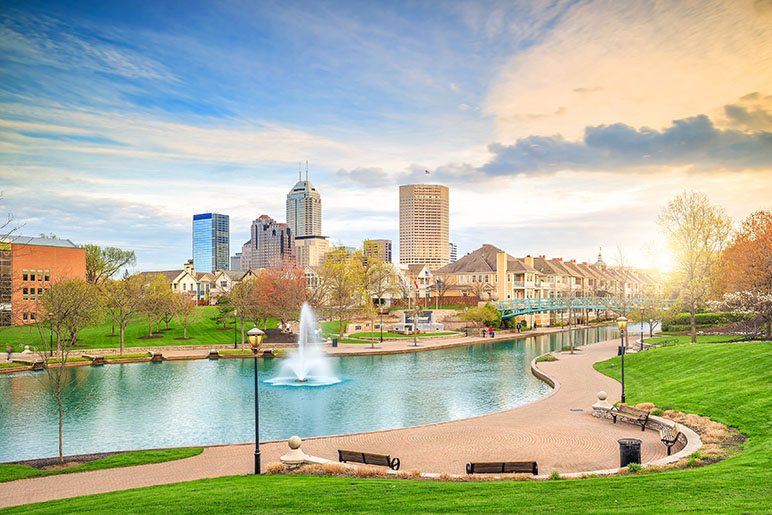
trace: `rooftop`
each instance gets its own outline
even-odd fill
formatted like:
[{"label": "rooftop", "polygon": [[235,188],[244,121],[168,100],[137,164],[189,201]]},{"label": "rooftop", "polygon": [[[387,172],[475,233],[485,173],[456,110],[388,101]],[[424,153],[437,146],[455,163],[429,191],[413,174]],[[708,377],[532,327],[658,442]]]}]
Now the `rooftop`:
[{"label": "rooftop", "polygon": [[45,246],[69,248],[80,248],[68,239],[64,239],[44,237],[35,237],[19,235],[17,236],[9,236],[0,238],[0,241],[17,245],[28,245]]}]

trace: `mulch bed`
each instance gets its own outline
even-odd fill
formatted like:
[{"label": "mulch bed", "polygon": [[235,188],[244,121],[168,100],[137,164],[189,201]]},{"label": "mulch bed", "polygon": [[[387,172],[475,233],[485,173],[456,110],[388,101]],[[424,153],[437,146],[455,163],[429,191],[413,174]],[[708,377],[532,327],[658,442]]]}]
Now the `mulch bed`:
[{"label": "mulch bed", "polygon": [[41,470],[50,470],[60,468],[66,468],[78,465],[92,461],[109,457],[118,454],[122,452],[107,452],[100,453],[65,456],[63,467],[58,457],[42,458],[38,459],[17,461],[4,463],[4,464],[23,465],[32,467]]},{"label": "mulch bed", "polygon": [[194,338],[195,337],[177,337],[173,339],[176,340],[190,340]]},{"label": "mulch bed", "polygon": [[138,337],[137,339],[143,340],[152,339],[158,339],[163,338],[163,335],[154,335],[152,336],[146,336]]},{"label": "mulch bed", "polygon": [[266,335],[263,341],[263,345],[268,345],[276,343],[297,343],[298,335],[293,333],[282,333],[281,329],[275,328],[265,330]]},{"label": "mulch bed", "polygon": [[229,330],[233,330],[233,328],[231,327],[221,327],[216,329],[216,330],[221,331]]}]

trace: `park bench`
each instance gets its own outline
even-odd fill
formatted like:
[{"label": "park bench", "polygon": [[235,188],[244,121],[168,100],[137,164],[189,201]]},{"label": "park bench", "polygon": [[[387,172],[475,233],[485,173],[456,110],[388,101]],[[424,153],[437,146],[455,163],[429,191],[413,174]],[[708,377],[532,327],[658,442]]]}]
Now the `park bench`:
[{"label": "park bench", "polygon": [[207,357],[209,359],[219,359],[220,357],[219,353],[217,350],[211,349],[208,354]]},{"label": "park bench", "polygon": [[484,473],[526,473],[538,475],[538,467],[537,462],[527,461],[523,462],[489,462],[467,463],[466,468],[467,474]]},{"label": "park bench", "polygon": [[666,426],[660,429],[660,436],[661,440],[667,447],[667,455],[670,456],[671,454],[671,448],[677,443],[681,433],[679,425],[676,423],[671,427]]},{"label": "park bench", "polygon": [[344,463],[347,462],[353,462],[371,465],[386,466],[393,470],[399,470],[400,464],[399,458],[392,458],[388,455],[364,452],[359,451],[343,450],[338,450],[339,461]]},{"label": "park bench", "polygon": [[640,425],[641,427],[641,431],[645,431],[645,427],[649,417],[649,412],[625,405],[613,406],[609,411],[609,415],[613,418],[614,423],[616,423],[618,417],[624,418]]},{"label": "park bench", "polygon": [[164,360],[162,353],[154,351],[148,351],[148,353],[150,357],[152,362],[159,362]]}]

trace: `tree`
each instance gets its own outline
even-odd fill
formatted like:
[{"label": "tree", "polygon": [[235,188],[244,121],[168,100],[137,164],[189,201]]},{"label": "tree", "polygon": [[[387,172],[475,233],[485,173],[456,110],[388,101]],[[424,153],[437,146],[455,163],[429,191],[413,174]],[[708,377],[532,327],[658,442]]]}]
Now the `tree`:
[{"label": "tree", "polygon": [[145,278],[145,282],[141,298],[141,308],[145,315],[148,323],[149,332],[148,337],[153,337],[153,322],[159,322],[163,316],[170,308],[170,301],[174,299],[174,294],[166,278],[161,274],[151,274]]},{"label": "tree", "polygon": [[743,220],[738,230],[733,236],[722,256],[718,281],[727,292],[734,292],[746,290],[772,292],[772,211],[766,211],[760,210],[753,213]]},{"label": "tree", "polygon": [[362,276],[364,276],[362,260],[342,248],[336,248],[328,253],[324,264],[318,273],[328,288],[324,308],[339,320],[339,337],[342,337],[345,319],[352,314],[360,310],[363,304]]},{"label": "tree", "polygon": [[182,293],[174,296],[173,301],[175,305],[174,312],[176,317],[183,329],[183,339],[188,339],[187,334],[187,328],[190,324],[195,322],[200,316],[201,312],[197,308],[196,301],[192,299],[189,295]]},{"label": "tree", "polygon": [[[85,403],[91,398],[99,385],[106,372],[92,385],[89,391],[80,401],[77,405],[67,408],[65,404],[67,399],[82,388],[86,376],[76,374],[64,366],[69,356],[70,349],[66,346],[57,344],[56,351],[49,349],[51,356],[46,350],[46,338],[41,334],[41,340],[43,344],[37,353],[38,359],[44,362],[45,380],[38,379],[51,395],[56,405],[56,412],[58,419],[58,447],[60,464],[64,462],[63,455],[63,424],[65,416],[82,408]],[[42,330],[38,324],[38,331]]]},{"label": "tree", "polygon": [[240,320],[241,326],[241,344],[244,345],[246,340],[245,335],[245,323],[248,319],[258,325],[262,320],[264,328],[267,324],[268,316],[266,307],[265,296],[261,294],[261,290],[265,285],[267,281],[267,271],[264,270],[259,273],[256,278],[243,281],[232,288],[230,298],[230,302]]},{"label": "tree", "polygon": [[689,191],[683,193],[672,200],[663,208],[658,217],[657,222],[666,238],[673,254],[676,280],[680,291],[680,296],[689,309],[691,329],[691,342],[696,344],[696,328],[695,315],[698,305],[706,299],[711,289],[711,277],[720,254],[726,243],[732,224],[731,220],[721,207],[712,205],[704,194]]},{"label": "tree", "polygon": [[228,294],[222,294],[218,297],[216,306],[217,312],[212,318],[216,325],[223,324],[222,330],[227,329],[227,323],[231,317],[234,317],[234,309],[232,305],[230,295]]},{"label": "tree", "polygon": [[40,320],[47,320],[52,332],[56,337],[56,348],[58,352],[64,339],[65,331],[69,330],[71,335],[77,335],[77,331],[85,325],[97,319],[102,308],[97,290],[91,285],[79,278],[70,278],[55,282],[44,292],[38,303],[37,309]]},{"label": "tree", "polygon": [[102,248],[93,244],[87,244],[82,246],[86,251],[86,278],[89,283],[98,285],[110,278],[121,269],[128,266],[132,266],[136,264],[136,257],[134,251],[123,250],[116,247],[106,247]]},{"label": "tree", "polygon": [[437,278],[433,287],[437,293],[438,299],[438,304],[441,305],[443,299],[451,289],[455,287],[456,283],[455,276],[448,276]]},{"label": "tree", "polygon": [[709,302],[710,307],[716,311],[752,314],[754,318],[744,323],[748,332],[754,333],[758,335],[766,333],[766,339],[772,339],[772,292],[757,291],[743,291],[726,293],[720,301]]},{"label": "tree", "polygon": [[266,312],[280,321],[282,325],[286,324],[291,320],[298,320],[300,311],[308,296],[308,290],[302,269],[296,268],[286,268],[277,270],[267,270],[260,274],[258,281],[260,289],[259,295],[264,299]]},{"label": "tree", "polygon": [[142,310],[142,304],[144,289],[144,279],[138,275],[131,275],[117,281],[110,280],[102,284],[102,290],[106,310],[108,314],[119,327],[120,345],[120,354],[123,354],[124,348],[125,330],[128,324],[138,316]]},{"label": "tree", "polygon": [[[383,298],[399,291],[397,275],[392,264],[373,258],[369,258],[364,276],[364,281],[365,295],[369,298],[365,304],[371,320],[371,328],[374,328],[374,322],[377,311],[383,308]],[[372,299],[377,299],[378,310]],[[374,347],[374,340],[371,340],[371,346]]]},{"label": "tree", "polygon": [[485,325],[493,325],[499,320],[500,314],[490,303],[480,306],[474,306],[468,309],[459,315],[460,319],[468,322],[472,322],[476,327],[482,327]]}]

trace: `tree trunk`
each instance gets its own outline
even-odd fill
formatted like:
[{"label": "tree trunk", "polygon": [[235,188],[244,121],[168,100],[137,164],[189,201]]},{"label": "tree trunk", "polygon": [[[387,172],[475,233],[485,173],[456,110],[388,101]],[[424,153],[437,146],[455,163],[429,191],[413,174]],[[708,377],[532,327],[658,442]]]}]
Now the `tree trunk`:
[{"label": "tree trunk", "polygon": [[185,323],[183,323],[183,338],[186,339],[187,339],[187,332],[186,334],[187,328],[187,324]]},{"label": "tree trunk", "polygon": [[57,395],[58,409],[58,435],[59,453],[59,457],[60,463],[64,463],[63,456],[63,440],[62,436],[63,418],[63,414],[62,409],[61,400]]},{"label": "tree trunk", "polygon": [[151,337],[153,336],[152,327],[152,321],[148,316],[149,332],[149,336]]},{"label": "tree trunk", "polygon": [[112,322],[112,329],[111,336],[114,336],[115,334],[115,319],[113,319]]},{"label": "tree trunk", "polygon": [[120,354],[122,355],[124,351],[124,343],[125,327],[124,323],[120,323]]},{"label": "tree trunk", "polygon": [[244,317],[240,317],[241,325],[241,345],[243,346],[245,342],[245,330],[244,332],[245,326],[245,321]]},{"label": "tree trunk", "polygon": [[374,348],[374,327],[375,313],[373,310],[371,313],[371,348]]},{"label": "tree trunk", "polygon": [[690,304],[690,325],[691,343],[696,345],[696,327],[695,306],[695,302],[692,300]]}]

